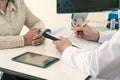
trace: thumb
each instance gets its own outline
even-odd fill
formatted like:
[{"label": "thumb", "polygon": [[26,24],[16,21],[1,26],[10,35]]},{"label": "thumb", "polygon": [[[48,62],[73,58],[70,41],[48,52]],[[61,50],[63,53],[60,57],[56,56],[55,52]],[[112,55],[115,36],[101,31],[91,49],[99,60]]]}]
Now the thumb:
[{"label": "thumb", "polygon": [[37,28],[33,27],[29,30],[37,30],[35,29]]},{"label": "thumb", "polygon": [[63,39],[65,38],[62,36],[60,36],[61,41]]},{"label": "thumb", "polygon": [[81,27],[77,27],[76,26],[75,31],[83,31],[83,27],[79,26]]},{"label": "thumb", "polygon": [[78,27],[82,25],[82,23],[78,23],[74,26],[77,27]]}]

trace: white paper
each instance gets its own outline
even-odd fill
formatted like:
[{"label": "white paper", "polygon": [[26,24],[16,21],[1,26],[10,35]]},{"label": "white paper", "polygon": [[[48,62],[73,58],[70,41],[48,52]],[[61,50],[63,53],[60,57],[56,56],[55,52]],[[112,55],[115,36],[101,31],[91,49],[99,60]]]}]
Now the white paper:
[{"label": "white paper", "polygon": [[61,25],[56,27],[51,29],[52,31],[52,35],[55,35],[58,39],[58,37],[63,36],[69,38],[69,39],[72,43],[72,44],[81,48],[92,49],[98,48],[97,47],[101,44],[99,44],[96,42],[84,40],[84,39],[76,37],[76,36],[73,31],[74,30],[72,30],[68,27],[65,26],[67,25]]}]

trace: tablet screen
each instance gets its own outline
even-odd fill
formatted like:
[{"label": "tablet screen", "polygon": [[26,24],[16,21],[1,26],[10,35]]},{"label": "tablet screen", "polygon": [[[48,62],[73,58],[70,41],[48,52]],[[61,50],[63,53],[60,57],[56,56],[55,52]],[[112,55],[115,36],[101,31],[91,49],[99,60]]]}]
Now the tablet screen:
[{"label": "tablet screen", "polygon": [[28,52],[24,53],[20,55],[13,58],[12,59],[12,60],[23,63],[31,65],[40,67],[45,68],[51,65],[59,60],[58,58],[48,56],[44,55],[31,52]]}]

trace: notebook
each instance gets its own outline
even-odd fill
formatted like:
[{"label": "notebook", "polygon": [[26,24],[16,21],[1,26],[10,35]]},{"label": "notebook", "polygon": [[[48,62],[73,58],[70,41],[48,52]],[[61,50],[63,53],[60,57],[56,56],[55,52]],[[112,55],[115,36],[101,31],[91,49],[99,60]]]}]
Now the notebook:
[{"label": "notebook", "polygon": [[100,44],[96,42],[85,40],[82,38],[76,36],[74,32],[70,27],[66,27],[65,23],[64,25],[60,25],[56,27],[49,28],[51,31],[50,35],[51,34],[58,38],[61,36],[67,37],[72,43],[74,45],[79,47],[80,48],[91,49],[89,50],[97,48],[99,45],[100,47]]}]

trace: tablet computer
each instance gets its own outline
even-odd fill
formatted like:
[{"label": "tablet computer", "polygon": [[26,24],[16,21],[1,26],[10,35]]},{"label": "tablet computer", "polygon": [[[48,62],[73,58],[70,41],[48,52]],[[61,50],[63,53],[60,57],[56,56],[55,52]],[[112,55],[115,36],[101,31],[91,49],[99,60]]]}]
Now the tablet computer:
[{"label": "tablet computer", "polygon": [[27,64],[39,67],[44,68],[46,68],[56,62],[60,60],[59,59],[54,57],[44,55],[31,52],[26,52],[13,58],[11,59],[14,61],[15,61]]}]

